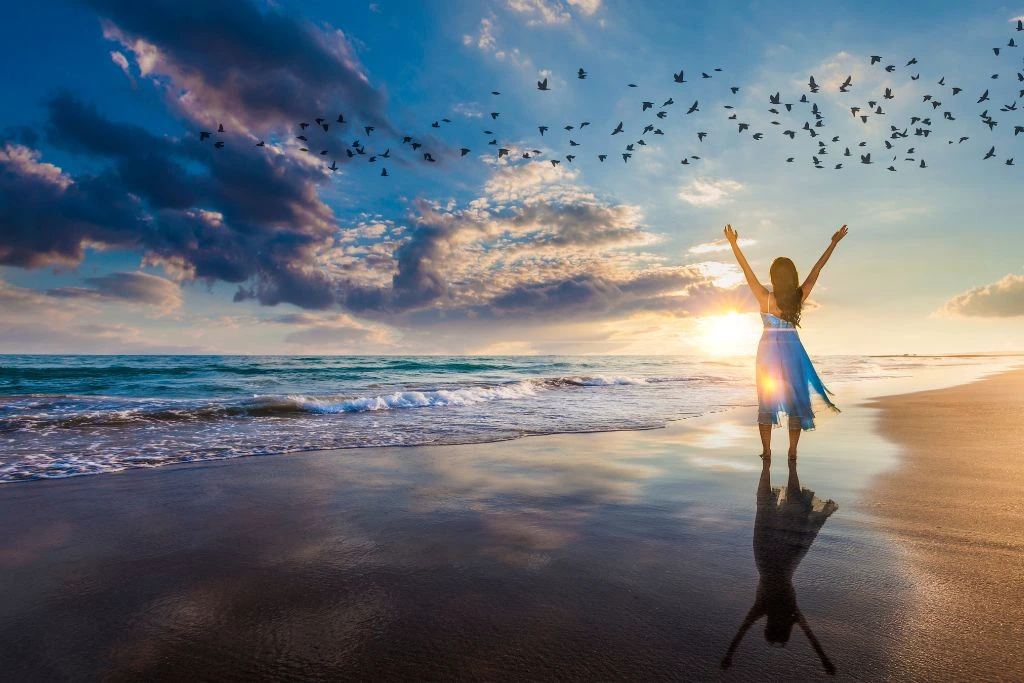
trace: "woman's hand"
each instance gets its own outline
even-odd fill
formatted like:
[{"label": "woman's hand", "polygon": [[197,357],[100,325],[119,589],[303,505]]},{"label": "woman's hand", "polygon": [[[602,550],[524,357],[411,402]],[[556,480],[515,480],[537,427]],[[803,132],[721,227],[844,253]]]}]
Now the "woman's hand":
[{"label": "woman's hand", "polygon": [[845,237],[848,231],[847,226],[844,224],[840,229],[835,232],[831,239],[833,244],[837,244],[843,237]]},{"label": "woman's hand", "polygon": [[724,233],[726,238],[730,244],[735,244],[738,238],[737,232],[732,228],[731,224],[727,224],[724,230]]}]

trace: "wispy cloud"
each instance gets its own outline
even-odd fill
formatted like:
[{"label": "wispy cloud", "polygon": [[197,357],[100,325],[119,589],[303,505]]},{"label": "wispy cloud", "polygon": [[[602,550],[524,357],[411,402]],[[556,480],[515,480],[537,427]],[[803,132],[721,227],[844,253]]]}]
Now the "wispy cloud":
[{"label": "wispy cloud", "polygon": [[118,300],[149,305],[168,311],[179,309],[182,303],[182,294],[180,286],[174,282],[158,276],[142,272],[115,272],[101,276],[86,278],[87,287],[66,287],[48,290],[47,295],[63,298],[82,298],[100,301]]},{"label": "wispy cloud", "polygon": [[[694,245],[688,249],[688,253],[697,254],[702,254],[706,253],[727,251],[731,249],[729,242],[723,238],[715,241]],[[757,243],[756,240],[745,238],[739,238],[737,241],[739,246],[743,247],[752,245]]]},{"label": "wispy cloud", "polygon": [[568,23],[571,19],[571,15],[562,4],[553,0],[507,0],[507,7],[512,11],[529,16],[528,25],[555,25]]},{"label": "wispy cloud", "polygon": [[735,180],[724,179],[695,178],[680,191],[677,196],[682,200],[692,205],[700,207],[713,207],[729,201],[731,195],[741,190],[744,186]]}]

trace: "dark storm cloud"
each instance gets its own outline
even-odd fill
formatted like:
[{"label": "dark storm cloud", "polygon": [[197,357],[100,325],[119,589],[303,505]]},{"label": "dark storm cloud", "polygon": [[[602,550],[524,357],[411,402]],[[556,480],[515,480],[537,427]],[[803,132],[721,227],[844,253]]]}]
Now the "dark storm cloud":
[{"label": "dark storm cloud", "polygon": [[[105,34],[134,55],[142,75],[170,79],[168,93],[194,118],[237,120],[251,130],[270,125],[292,124],[322,114],[334,117],[339,112],[386,129],[390,127],[385,111],[385,98],[365,77],[346,37],[338,30],[316,25],[303,18],[287,14],[272,3],[260,4],[245,0],[158,0],[142,2],[135,0],[84,0],[105,22]],[[189,98],[177,98],[180,90],[188,90]]]},{"label": "dark storm cloud", "polygon": [[944,306],[944,312],[956,315],[975,317],[1011,317],[1024,316],[1024,275],[1008,274],[997,282],[972,289],[947,301]]},{"label": "dark storm cloud", "polygon": [[0,141],[0,264],[29,268],[50,265],[74,265],[82,260],[86,243],[95,243],[110,247],[133,247],[146,227],[142,219],[140,201],[126,194],[110,176],[84,177],[73,183],[55,167],[38,161],[38,154],[24,147]]},{"label": "dark storm cloud", "polygon": [[47,139],[51,144],[106,165],[94,174],[72,177],[38,160],[38,154],[20,145],[0,144],[0,263],[28,267],[56,264],[75,265],[83,259],[85,245],[143,250],[152,265],[173,265],[183,276],[246,284],[246,295],[267,304],[287,302],[310,308],[324,308],[335,301],[331,283],[316,266],[316,251],[334,236],[337,225],[332,211],[319,198],[316,185],[324,179],[322,171],[281,154],[266,154],[237,139],[215,154],[195,141],[181,141],[155,136],[139,127],[111,120],[67,93],[48,101]]}]

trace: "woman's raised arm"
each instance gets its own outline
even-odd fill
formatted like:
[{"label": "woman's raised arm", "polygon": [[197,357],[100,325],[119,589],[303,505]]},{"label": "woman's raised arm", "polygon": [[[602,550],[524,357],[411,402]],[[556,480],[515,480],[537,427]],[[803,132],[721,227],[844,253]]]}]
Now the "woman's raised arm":
[{"label": "woman's raised arm", "polygon": [[822,269],[828,260],[838,243],[848,233],[845,223],[832,237],[830,245],[816,263],[801,286],[802,296],[802,302],[807,299]]},{"label": "woman's raised arm", "polygon": [[763,303],[767,300],[768,290],[759,282],[738,245],[738,233],[732,228],[731,224],[727,224],[724,231],[726,238],[730,244],[734,254],[745,275],[749,287],[759,302]]}]

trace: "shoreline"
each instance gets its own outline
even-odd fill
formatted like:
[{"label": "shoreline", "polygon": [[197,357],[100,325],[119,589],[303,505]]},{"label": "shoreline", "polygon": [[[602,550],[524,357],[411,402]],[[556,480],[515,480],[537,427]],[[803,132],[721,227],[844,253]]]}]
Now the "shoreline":
[{"label": "shoreline", "polygon": [[915,606],[905,619],[915,625],[904,633],[902,647],[921,653],[913,672],[928,678],[951,678],[964,680],[1017,679],[1024,677],[1024,662],[1018,646],[1024,639],[1024,506],[1020,502],[1024,488],[1024,368],[1018,367],[957,386],[875,398],[867,405],[879,409],[878,432],[898,446],[900,454],[898,467],[879,476],[866,498],[879,526],[905,549],[917,586]]},{"label": "shoreline", "polygon": [[[802,632],[795,630],[787,650],[770,646],[755,626],[736,650],[726,673],[719,665],[762,580],[751,547],[761,464],[752,406],[672,422],[662,429],[559,434],[458,446],[375,447],[215,460],[0,487],[0,518],[19,520],[0,541],[0,667],[24,679],[333,679],[588,680],[630,677],[648,679],[803,679],[823,677],[822,664]],[[800,485],[839,504],[792,578],[799,606],[841,677],[906,675],[910,669],[893,643],[922,653],[921,643],[900,641],[905,616],[918,608],[917,579],[906,572],[902,546],[859,505],[874,480],[899,464],[897,449],[873,430],[879,411],[864,402],[887,387],[944,386],[993,366],[940,367],[922,377],[843,384],[843,415],[820,419],[817,431],[800,442]],[[786,458],[777,457],[770,470],[772,486],[786,485]]]}]

